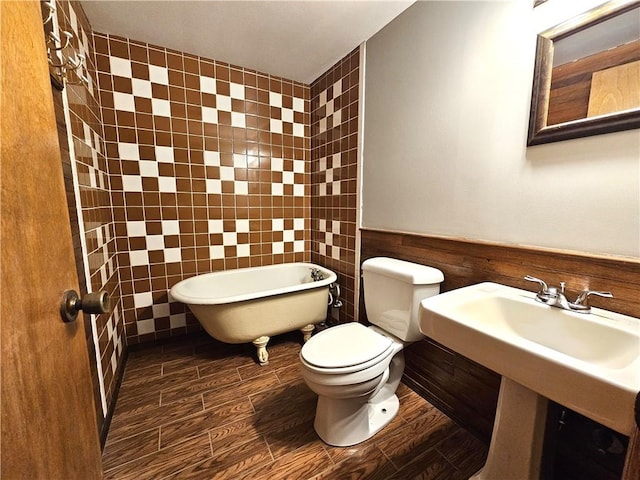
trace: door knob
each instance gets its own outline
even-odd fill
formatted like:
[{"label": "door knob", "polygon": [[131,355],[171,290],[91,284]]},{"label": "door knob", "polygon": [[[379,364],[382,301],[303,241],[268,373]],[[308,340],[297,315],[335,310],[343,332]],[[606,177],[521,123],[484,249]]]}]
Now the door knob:
[{"label": "door knob", "polygon": [[94,292],[87,294],[80,298],[74,290],[67,290],[64,293],[60,308],[62,318],[64,322],[71,322],[75,321],[80,310],[90,314],[96,314],[107,313],[110,308],[110,299],[109,294],[105,291]]}]

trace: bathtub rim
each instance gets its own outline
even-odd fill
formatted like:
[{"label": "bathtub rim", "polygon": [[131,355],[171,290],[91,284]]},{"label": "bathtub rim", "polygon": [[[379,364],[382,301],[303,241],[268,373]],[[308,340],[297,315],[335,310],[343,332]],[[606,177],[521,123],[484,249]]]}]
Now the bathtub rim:
[{"label": "bathtub rim", "polygon": [[[328,268],[313,263],[305,262],[292,262],[262,266],[223,270],[193,276],[176,283],[169,291],[171,299],[189,305],[216,305],[240,302],[296,292],[329,286],[337,281],[337,274]],[[182,293],[181,289],[188,283],[208,277],[223,277],[238,274],[238,272],[248,272],[258,270],[274,270],[288,266],[295,266],[293,265],[311,268],[317,268],[325,274],[327,278],[313,282],[301,283],[289,286],[269,290],[265,290],[227,297],[222,297],[218,298],[199,296],[192,296]]]}]

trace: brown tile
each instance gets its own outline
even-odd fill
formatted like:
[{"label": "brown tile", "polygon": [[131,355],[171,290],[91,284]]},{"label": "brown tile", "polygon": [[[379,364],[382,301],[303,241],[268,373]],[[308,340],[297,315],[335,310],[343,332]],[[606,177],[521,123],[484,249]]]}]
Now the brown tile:
[{"label": "brown tile", "polygon": [[467,431],[460,428],[453,434],[438,445],[437,448],[447,460],[459,470],[468,477],[479,470],[484,464],[486,460],[488,452],[487,446]]},{"label": "brown tile", "polygon": [[288,449],[287,453],[269,464],[258,468],[244,476],[238,477],[247,480],[254,480],[269,479],[274,480],[303,479],[308,478],[330,465],[330,460],[320,441],[312,443],[308,443],[298,448],[293,447]]},{"label": "brown tile", "polygon": [[374,445],[369,445],[342,461],[326,469],[318,475],[311,477],[313,480],[330,479],[352,479],[385,480],[397,471],[395,467],[379,448]]},{"label": "brown tile", "polygon": [[189,396],[199,395],[206,392],[220,389],[238,382],[241,380],[237,372],[231,371],[223,371],[185,383],[164,389],[161,394],[161,404],[167,404]]},{"label": "brown tile", "polygon": [[102,457],[103,465],[104,470],[108,470],[141,457],[159,451],[159,428],[151,430],[115,441],[110,441],[106,443]]},{"label": "brown tile", "polygon": [[205,408],[209,408],[226,403],[232,400],[258,393],[272,388],[280,384],[277,376],[272,372],[243,381],[232,384],[216,390],[207,392],[203,394],[203,400]]},{"label": "brown tile", "polygon": [[460,473],[438,452],[434,448],[425,452],[420,453],[407,464],[402,466],[397,473],[388,478],[390,480],[454,480]]}]

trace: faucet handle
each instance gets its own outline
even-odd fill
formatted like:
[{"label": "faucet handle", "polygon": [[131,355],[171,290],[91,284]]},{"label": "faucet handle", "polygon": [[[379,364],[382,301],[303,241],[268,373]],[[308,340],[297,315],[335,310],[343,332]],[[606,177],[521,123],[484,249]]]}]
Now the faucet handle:
[{"label": "faucet handle", "polygon": [[532,276],[528,275],[527,274],[524,278],[525,280],[538,283],[540,287],[539,293],[548,293],[549,291],[547,284],[542,280]]},{"label": "faucet handle", "polygon": [[577,300],[570,305],[573,310],[591,310],[591,307],[589,305],[589,298],[592,294],[597,297],[613,298],[613,293],[609,292],[600,292],[593,290],[585,290],[575,299]]}]

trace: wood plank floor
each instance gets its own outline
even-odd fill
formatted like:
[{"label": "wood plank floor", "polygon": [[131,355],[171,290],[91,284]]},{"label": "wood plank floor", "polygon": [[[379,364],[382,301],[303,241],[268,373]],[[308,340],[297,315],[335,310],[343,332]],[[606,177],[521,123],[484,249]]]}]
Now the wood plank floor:
[{"label": "wood plank floor", "polygon": [[289,480],[324,479],[444,479],[449,480],[466,479],[483,465],[487,453],[486,446],[403,384],[399,387],[400,411],[396,418],[372,439],[350,448],[330,447],[318,439],[313,428],[316,397],[305,385],[298,370],[300,333],[273,338],[269,344],[270,364],[264,367],[257,365],[252,345],[226,345],[200,334],[131,351],[103,455],[105,479],[285,479]]}]

